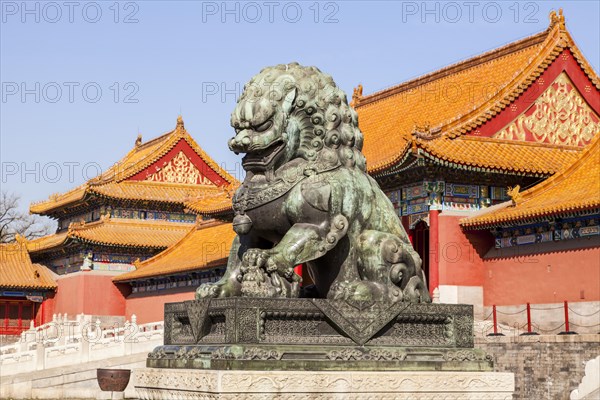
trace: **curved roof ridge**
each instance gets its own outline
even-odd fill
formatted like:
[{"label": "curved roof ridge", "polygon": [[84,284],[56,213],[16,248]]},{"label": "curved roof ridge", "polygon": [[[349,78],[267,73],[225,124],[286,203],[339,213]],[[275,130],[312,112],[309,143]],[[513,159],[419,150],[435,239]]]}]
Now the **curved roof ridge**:
[{"label": "curved roof ridge", "polygon": [[509,82],[489,99],[483,102],[469,113],[459,118],[442,123],[444,134],[450,137],[461,136],[465,133],[486,122],[503,110],[519,97],[524,91],[528,89],[545,70],[560,54],[564,49],[568,48],[584,71],[586,75],[599,90],[600,82],[596,73],[582,55],[564,25],[559,23],[551,23],[548,35],[538,55],[529,61],[528,65],[524,68]]},{"label": "curved roof ridge", "polygon": [[225,264],[229,254],[231,245],[235,236],[231,223],[224,223],[216,220],[206,223],[200,223],[178,241],[157,255],[142,262],[136,263],[136,270],[128,272],[112,279],[116,282],[122,282],[195,271]]},{"label": "curved roof ridge", "polygon": [[[488,137],[461,135],[461,140],[475,141],[479,142],[483,142],[500,143],[504,145],[537,147],[550,148],[569,150],[577,151],[581,151],[583,149],[579,146],[550,143],[535,142],[501,139],[492,137]],[[447,136],[442,136],[436,139],[452,140],[452,138]],[[418,139],[419,143],[425,143],[433,141],[429,140]]]},{"label": "curved roof ridge", "polygon": [[181,229],[181,227],[187,227],[192,225],[187,222],[174,222],[162,220],[146,219],[123,218],[104,216],[98,220],[84,223],[73,223],[73,230],[83,230],[95,228],[104,224],[137,226],[143,228],[149,228],[153,229],[157,226],[167,229]]},{"label": "curved roof ridge", "polygon": [[530,196],[535,193],[564,180],[564,179],[568,179],[568,176],[577,170],[586,167],[584,161],[593,156],[598,156],[600,145],[600,132],[593,136],[593,138],[589,145],[585,147],[574,162],[562,170],[558,171],[552,176],[540,183],[524,191],[519,193],[522,196],[526,195]]},{"label": "curved roof ridge", "polygon": [[[490,209],[461,220],[460,223],[463,227],[473,229],[483,229],[510,221],[532,218],[600,207],[600,199],[597,192],[600,188],[600,183],[598,176],[600,149],[600,133],[598,133],[573,162],[544,181],[522,192],[515,191],[512,196],[512,202],[507,202],[506,206],[499,209]],[[555,198],[562,192],[566,195],[562,198]],[[553,190],[560,190],[556,193],[552,193]],[[552,198],[547,199],[549,192]]]},{"label": "curved roof ridge", "polygon": [[55,289],[57,285],[51,273],[43,266],[39,264],[33,264],[29,255],[27,246],[27,242],[23,237],[18,237],[14,243],[4,243],[0,244],[0,287],[7,288],[40,289]]},{"label": "curved roof ridge", "polygon": [[365,105],[379,101],[410,89],[441,78],[458,73],[462,71],[493,60],[504,55],[516,52],[545,41],[552,28],[548,28],[538,33],[493,49],[478,55],[462,60],[425,74],[421,75],[385,89],[361,97],[355,107],[359,108]]},{"label": "curved roof ridge", "polygon": [[174,130],[169,131],[150,140],[146,142],[142,142],[139,146],[134,147],[131,151],[138,151],[146,148],[157,143],[157,142],[161,142],[165,140],[171,135],[176,132],[176,129],[172,129]]},{"label": "curved roof ridge", "polygon": [[[71,239],[89,240],[89,237],[84,237],[83,235],[92,233],[100,229],[135,229],[128,232],[132,235],[145,231],[156,232],[169,232],[169,234],[175,234],[182,233],[188,229],[192,230],[194,225],[190,223],[178,222],[171,222],[163,220],[149,220],[118,218],[114,218],[105,216],[98,220],[89,222],[72,222],[67,230],[62,232],[56,233],[39,238],[27,241],[27,247],[29,252],[38,252],[62,246]],[[114,238],[113,242],[98,240],[96,242],[110,245],[117,243],[121,243],[127,245],[122,238]],[[149,243],[146,247],[159,248],[164,248],[168,247],[169,243],[162,244],[158,245],[158,240],[153,243]],[[139,239],[132,247],[140,247],[143,243],[144,239]]]}]

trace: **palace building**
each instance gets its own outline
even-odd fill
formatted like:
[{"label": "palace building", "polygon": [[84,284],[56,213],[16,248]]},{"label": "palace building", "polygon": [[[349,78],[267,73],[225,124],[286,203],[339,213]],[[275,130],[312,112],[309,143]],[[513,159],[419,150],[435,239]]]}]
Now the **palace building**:
[{"label": "palace building", "polygon": [[138,137],[134,147],[125,157],[99,176],[66,193],[51,196],[49,200],[30,205],[31,213],[52,217],[58,221],[58,229],[56,234],[30,241],[28,245],[32,260],[43,263],[60,275],[85,269],[119,271],[132,270],[134,261],[147,259],[174,244],[192,228],[198,217],[186,207],[186,202],[220,199],[229,195],[230,187],[235,186],[237,181],[210,158],[185,130],[183,120],[179,117],[176,128],[172,131],[145,143]]},{"label": "palace building", "polygon": [[57,220],[58,228],[55,234],[26,242],[32,262],[42,264],[56,275],[57,290],[44,293],[48,306],[44,320],[48,320],[53,313],[104,315],[125,315],[124,296],[131,292],[129,285],[114,285],[112,278],[128,271],[136,271],[136,266],[177,243],[196,229],[197,222],[212,219],[198,203],[209,205],[224,201],[229,202],[232,191],[238,185],[237,180],[210,158],[186,131],[183,121],[179,116],[175,129],[144,144],[139,135],[134,147],[125,157],[99,176],[66,193],[53,195],[47,201],[31,204],[31,213],[48,216]]},{"label": "palace building", "polygon": [[[390,198],[424,264],[430,291],[443,302],[473,304],[478,317],[488,306],[600,301],[599,169],[600,80],[574,43],[561,12],[551,13],[549,26],[545,31],[390,88],[366,95],[360,85],[351,98],[359,117],[368,169]],[[231,227],[231,197],[239,182],[217,165],[188,134],[180,117],[174,130],[143,144],[139,137],[133,149],[115,166],[77,188],[31,206],[31,212],[58,219],[58,233],[25,243],[31,260],[23,259],[24,271],[46,266],[55,275],[55,287],[51,282],[34,293],[44,299],[45,319],[52,313],[137,316],[140,323],[162,320],[162,303],[192,299],[197,285],[218,279],[224,271],[234,233]]]},{"label": "palace building", "polygon": [[[474,235],[463,230],[459,221],[475,212],[510,199],[507,187],[530,188],[575,162],[600,129],[600,80],[578,49],[566,28],[564,15],[551,12],[549,28],[543,32],[418,78],[376,93],[364,96],[360,86],[354,91],[353,104],[359,115],[359,125],[365,136],[364,150],[369,172],[388,194],[424,263],[431,293],[437,288],[442,302],[461,302],[482,305],[484,301],[484,259],[489,248],[494,246],[494,239],[490,233]],[[493,304],[499,299],[486,295],[486,303]],[[591,297],[600,300],[597,287]],[[536,296],[523,300],[537,302]],[[549,287],[558,283],[550,280]],[[596,257],[595,268],[600,268]]]}]

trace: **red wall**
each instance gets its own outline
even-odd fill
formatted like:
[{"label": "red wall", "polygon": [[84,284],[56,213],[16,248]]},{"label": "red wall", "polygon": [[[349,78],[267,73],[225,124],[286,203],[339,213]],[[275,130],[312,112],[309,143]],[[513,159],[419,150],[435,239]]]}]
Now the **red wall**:
[{"label": "red wall", "polygon": [[487,232],[464,233],[459,225],[459,221],[466,216],[445,215],[442,211],[438,218],[439,234],[439,241],[437,245],[430,243],[430,255],[431,259],[437,258],[439,265],[439,285],[482,286],[484,282],[483,275],[483,256],[493,246],[494,242],[492,235]]},{"label": "red wall", "polygon": [[90,315],[102,315],[121,316],[125,314],[125,298],[130,289],[125,285],[116,285],[112,282],[113,274],[91,272],[80,272],[63,276],[57,279],[58,287],[54,296],[44,301],[43,306],[44,322],[52,320],[52,314],[67,314],[71,317],[82,313]]},{"label": "red wall", "polygon": [[535,245],[517,246],[513,248],[492,250],[484,262],[484,305],[515,305],[529,303],[559,303],[564,301],[575,302],[600,300],[600,237],[588,239],[584,238],[561,242],[552,242]]},{"label": "red wall", "polygon": [[195,288],[190,287],[188,288],[181,288],[157,291],[131,294],[126,298],[126,319],[131,321],[131,315],[135,314],[137,318],[137,323],[141,324],[160,321],[164,321],[164,303],[179,302],[194,299],[195,292]]}]

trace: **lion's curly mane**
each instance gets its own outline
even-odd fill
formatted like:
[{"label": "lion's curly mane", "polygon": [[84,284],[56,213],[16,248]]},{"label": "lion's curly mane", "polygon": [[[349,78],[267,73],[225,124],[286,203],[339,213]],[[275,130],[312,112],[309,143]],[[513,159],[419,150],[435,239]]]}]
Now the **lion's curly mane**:
[{"label": "lion's curly mane", "polygon": [[265,68],[249,82],[245,86],[240,100],[252,101],[252,97],[257,101],[268,99],[273,108],[281,108],[288,94],[295,88],[296,92],[284,132],[289,135],[298,135],[299,139],[296,155],[310,161],[315,161],[324,146],[335,151],[327,153],[336,154],[341,164],[347,167],[354,167],[366,171],[366,160],[362,153],[363,135],[359,129],[357,113],[349,106],[345,93],[337,87],[331,76],[312,66],[306,67],[290,63]]}]

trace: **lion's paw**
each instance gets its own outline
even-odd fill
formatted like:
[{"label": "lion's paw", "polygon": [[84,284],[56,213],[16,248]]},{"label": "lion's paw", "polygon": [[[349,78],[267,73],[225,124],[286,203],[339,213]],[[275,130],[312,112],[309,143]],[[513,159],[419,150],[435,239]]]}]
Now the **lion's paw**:
[{"label": "lion's paw", "polygon": [[220,289],[218,285],[214,283],[206,283],[208,284],[203,284],[196,290],[195,297],[196,299],[207,298],[215,298],[219,296]]},{"label": "lion's paw", "polygon": [[259,268],[263,266],[268,261],[269,256],[266,250],[253,248],[247,250],[243,256],[242,262],[242,266],[247,269],[254,268]]}]

